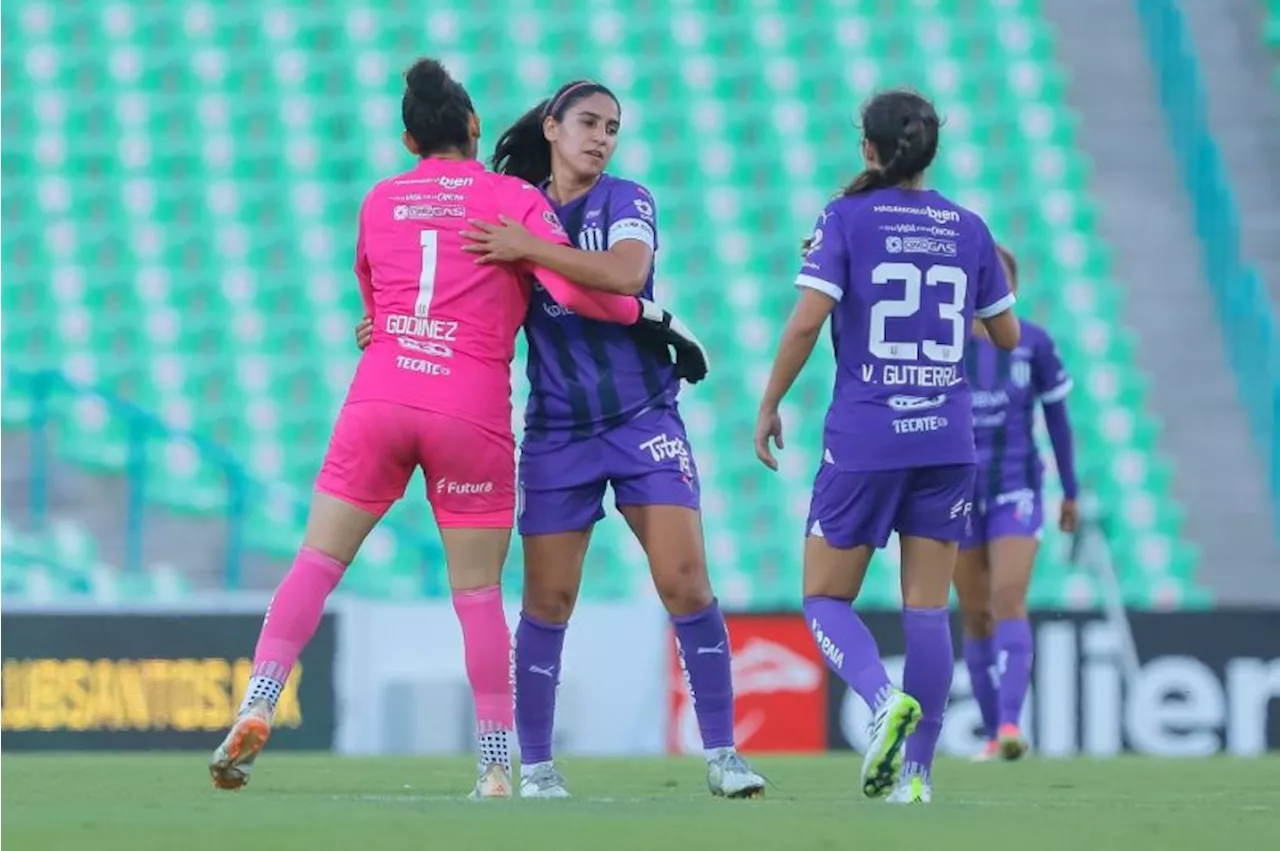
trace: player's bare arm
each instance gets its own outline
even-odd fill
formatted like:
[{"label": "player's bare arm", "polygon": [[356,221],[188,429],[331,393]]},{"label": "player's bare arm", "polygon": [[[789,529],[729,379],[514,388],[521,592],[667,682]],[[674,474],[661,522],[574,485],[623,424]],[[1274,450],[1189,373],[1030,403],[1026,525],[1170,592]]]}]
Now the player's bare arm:
[{"label": "player's bare arm", "polygon": [[781,417],[777,409],[811,355],[823,327],[837,302],[826,294],[807,288],[802,294],[783,332],[779,347],[759,409],[755,433],[755,446],[758,459],[773,471],[779,468],[768,444],[771,438],[779,449],[784,448]]},{"label": "player's bare arm", "polygon": [[478,230],[463,232],[462,236],[471,243],[462,249],[476,255],[479,264],[526,261],[555,271],[584,286],[618,294],[635,295],[643,290],[651,271],[654,251],[640,240],[623,240],[606,251],[585,251],[540,239],[514,220],[502,216],[499,225],[474,219],[469,223]]},{"label": "player's bare arm", "polygon": [[1012,309],[1008,309],[988,318],[981,318],[982,324],[993,344],[999,348],[1009,351],[1017,347],[1021,333],[1020,325],[1016,315]]}]

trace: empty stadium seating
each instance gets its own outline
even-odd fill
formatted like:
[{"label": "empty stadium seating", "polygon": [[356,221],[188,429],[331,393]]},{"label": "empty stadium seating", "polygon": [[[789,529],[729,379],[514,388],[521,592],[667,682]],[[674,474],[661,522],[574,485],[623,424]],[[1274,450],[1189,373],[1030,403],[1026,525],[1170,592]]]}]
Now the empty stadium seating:
[{"label": "empty stadium seating", "polygon": [[1280,0],[1265,0],[1266,18],[1264,37],[1267,44],[1271,49],[1276,62],[1273,71],[1273,81],[1280,90]]},{"label": "empty stadium seating", "polygon": [[2,593],[34,601],[48,601],[68,597],[87,595],[103,601],[180,598],[190,593],[190,585],[179,568],[169,564],[155,564],[142,571],[128,573],[101,561],[95,540],[88,530],[71,518],[53,519],[41,533],[25,533],[12,526],[7,519],[0,519],[0,537],[3,541],[4,567],[2,578]]},{"label": "empty stadium seating", "polygon": [[[994,232],[1018,254],[1024,270],[1023,315],[1049,326],[1078,382],[1073,401],[1082,479],[1099,496],[1126,596],[1135,605],[1195,602],[1195,553],[1180,538],[1181,513],[1168,494],[1169,466],[1154,452],[1154,426],[1117,311],[1123,293],[1098,239],[1060,69],[1037,0],[696,0],[480,0],[458,3],[221,0],[172,4],[15,2],[4,4],[3,358],[6,368],[55,370],[82,385],[102,387],[166,423],[228,448],[260,478],[306,495],[356,358],[351,332],[361,305],[349,268],[356,206],[373,180],[409,165],[399,145],[399,73],[417,54],[439,55],[469,88],[482,114],[487,145],[516,116],[567,78],[593,75],[611,84],[624,104],[623,135],[612,170],[646,183],[657,196],[664,247],[658,258],[659,290],[716,351],[719,368],[682,402],[703,477],[709,558],[722,600],[735,606],[792,607],[798,603],[800,537],[832,371],[828,354],[818,353],[783,412],[792,440],[776,476],[753,459],[750,429],[778,330],[792,303],[799,244],[828,195],[859,167],[853,123],[857,104],[878,87],[911,84],[935,99],[948,120],[934,184],[987,215]],[[173,512],[214,518],[227,513],[225,465],[185,439],[152,429],[144,458],[149,498]],[[50,409],[59,434],[54,449],[86,469],[117,475],[126,470],[129,414],[95,395],[64,395]],[[428,515],[417,494],[392,512],[399,524],[361,554],[359,592],[377,595],[419,593]],[[598,597],[626,596],[649,584],[643,554],[615,516],[602,525],[589,558],[586,593]],[[302,528],[293,500],[254,486],[248,509],[247,546],[284,558],[297,546]],[[1066,565],[1064,540],[1050,528],[1033,594],[1037,603],[1093,604],[1099,592],[1091,575]],[[29,384],[5,380],[4,428],[30,427]],[[897,600],[897,571],[873,570],[867,596],[880,604]]]}]

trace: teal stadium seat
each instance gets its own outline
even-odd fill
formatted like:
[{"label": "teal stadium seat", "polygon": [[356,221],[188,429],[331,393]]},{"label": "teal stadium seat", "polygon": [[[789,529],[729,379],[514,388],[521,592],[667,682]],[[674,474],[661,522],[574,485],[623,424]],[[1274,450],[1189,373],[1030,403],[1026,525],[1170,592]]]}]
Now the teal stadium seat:
[{"label": "teal stadium seat", "polygon": [[[472,0],[466,3],[211,0],[177,4],[16,0],[3,6],[4,116],[3,353],[6,366],[57,370],[118,394],[169,422],[225,445],[262,476],[305,494],[318,465],[356,357],[351,330],[362,309],[349,267],[356,209],[371,182],[409,164],[399,144],[399,72],[421,51],[442,57],[474,95],[490,146],[504,126],[567,78],[593,75],[612,85],[624,104],[624,134],[612,169],[647,184],[657,196],[664,247],[657,260],[661,297],[699,327],[721,366],[683,402],[704,481],[707,546],[722,600],[733,607],[792,608],[798,604],[801,532],[832,372],[829,356],[817,356],[784,411],[793,441],[777,477],[756,463],[747,438],[779,328],[792,303],[799,244],[827,197],[858,168],[854,110],[877,87],[910,84],[936,99],[949,124],[934,178],[939,188],[986,215],[999,239],[1019,253],[1026,281],[1022,313],[1050,327],[1078,381],[1073,401],[1082,479],[1106,505],[1126,595],[1138,606],[1196,599],[1196,557],[1181,538],[1182,512],[1168,494],[1169,467],[1156,451],[1144,380],[1132,361],[1133,340],[1118,319],[1123,286],[1113,278],[1107,248],[1094,234],[1095,213],[1049,29],[1037,0],[693,0]],[[227,509],[217,465],[180,441],[156,439],[147,454],[150,495],[172,511],[214,516]],[[127,457],[123,422],[87,396],[57,410],[60,453],[93,471],[121,471]],[[627,597],[649,584],[643,554],[617,519],[610,519],[593,542],[585,594],[597,598]],[[420,549],[388,530],[363,552],[354,590],[377,596],[422,593]],[[1032,596],[1046,604],[1093,605],[1098,585],[1064,561],[1065,541],[1049,528]],[[248,546],[286,558],[302,536],[298,512],[267,496],[249,509]],[[4,427],[21,430],[30,420],[29,400],[6,384]],[[868,603],[891,604],[898,600],[896,571],[873,570]],[[428,529],[427,511],[417,497],[392,512],[405,528]]]}]

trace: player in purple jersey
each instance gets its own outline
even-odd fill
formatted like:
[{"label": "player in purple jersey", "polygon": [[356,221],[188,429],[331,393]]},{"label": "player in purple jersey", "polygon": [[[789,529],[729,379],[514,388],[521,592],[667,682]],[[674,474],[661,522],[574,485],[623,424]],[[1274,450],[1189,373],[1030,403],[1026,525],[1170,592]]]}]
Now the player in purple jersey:
[{"label": "player in purple jersey", "polygon": [[[736,752],[730,658],[726,628],[709,580],[702,533],[698,473],[677,404],[680,375],[664,348],[638,344],[636,337],[566,311],[537,291],[526,322],[530,391],[519,469],[522,499],[518,520],[526,560],[523,609],[515,640],[516,724],[522,755],[522,796],[563,798],[569,793],[552,760],[552,730],[565,631],[579,591],[585,555],[594,523],[603,518],[606,486],[613,487],[615,504],[645,550],[656,588],[672,619],[707,758],[709,789],[717,796],[745,798],[762,796],[765,782]],[[655,254],[659,245],[654,197],[642,185],[604,173],[616,146],[621,120],[620,104],[607,86],[583,79],[566,84],[519,119],[499,140],[492,161],[494,169],[541,186],[578,249],[554,246],[507,219],[499,225],[476,222],[475,249],[483,262],[536,261],[584,286],[617,293],[652,294]]]},{"label": "player in purple jersey", "polygon": [[[1057,354],[1053,341],[1041,327],[1023,320],[1019,345],[1011,352],[993,347],[981,325],[975,327],[966,352],[965,368],[972,395],[979,467],[973,521],[962,543],[954,579],[963,619],[964,656],[988,740],[978,759],[1019,759],[1028,747],[1019,725],[1032,666],[1032,637],[1026,605],[1031,573],[1037,553],[1043,520],[1043,466],[1034,439],[1035,408],[1041,405],[1056,460],[1064,494],[1058,525],[1065,532],[1074,532],[1077,520],[1073,442],[1065,400],[1073,385]],[[999,248],[1000,259],[1015,293],[1017,288],[1017,264],[1010,252]]]},{"label": "player in purple jersey", "polygon": [[[951,684],[953,665],[948,600],[959,542],[968,525],[976,470],[972,410],[962,362],[971,323],[978,317],[998,347],[1013,349],[1020,329],[1011,309],[1013,302],[987,226],[978,215],[923,187],[924,172],[933,161],[939,143],[939,120],[933,105],[912,91],[889,91],[873,97],[862,110],[864,171],[823,211],[809,240],[796,285],[802,294],[784,330],[754,430],[757,457],[771,469],[778,469],[769,442],[784,446],[779,406],[807,361],[829,316],[836,363],[834,395],[825,420],[823,450],[805,530],[803,612],[827,664],[872,708],[873,720],[861,774],[863,794],[902,803],[931,800],[931,767]],[[874,639],[852,608],[874,551],[886,545],[894,530],[900,537],[906,654],[902,691],[891,684]]]}]

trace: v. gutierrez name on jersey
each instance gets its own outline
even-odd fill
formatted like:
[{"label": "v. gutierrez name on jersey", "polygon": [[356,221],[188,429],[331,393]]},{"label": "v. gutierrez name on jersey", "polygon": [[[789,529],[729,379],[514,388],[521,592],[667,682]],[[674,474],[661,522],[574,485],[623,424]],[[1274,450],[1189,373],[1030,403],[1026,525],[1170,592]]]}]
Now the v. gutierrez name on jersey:
[{"label": "v. gutierrez name on jersey", "polygon": [[940,366],[901,364],[863,364],[861,370],[863,381],[869,384],[881,384],[889,386],[907,386],[927,388],[939,387],[943,388],[952,387],[964,382],[963,370],[958,366]]},{"label": "v. gutierrez name on jersey", "polygon": [[1007,311],[1014,302],[997,257],[994,241],[982,218],[933,191],[889,188],[837,198],[827,205],[816,223],[795,285],[832,299],[830,327],[837,364],[834,392],[824,427],[824,441],[843,470],[864,471],[975,463],[976,457],[969,386],[963,359],[974,322]]}]

